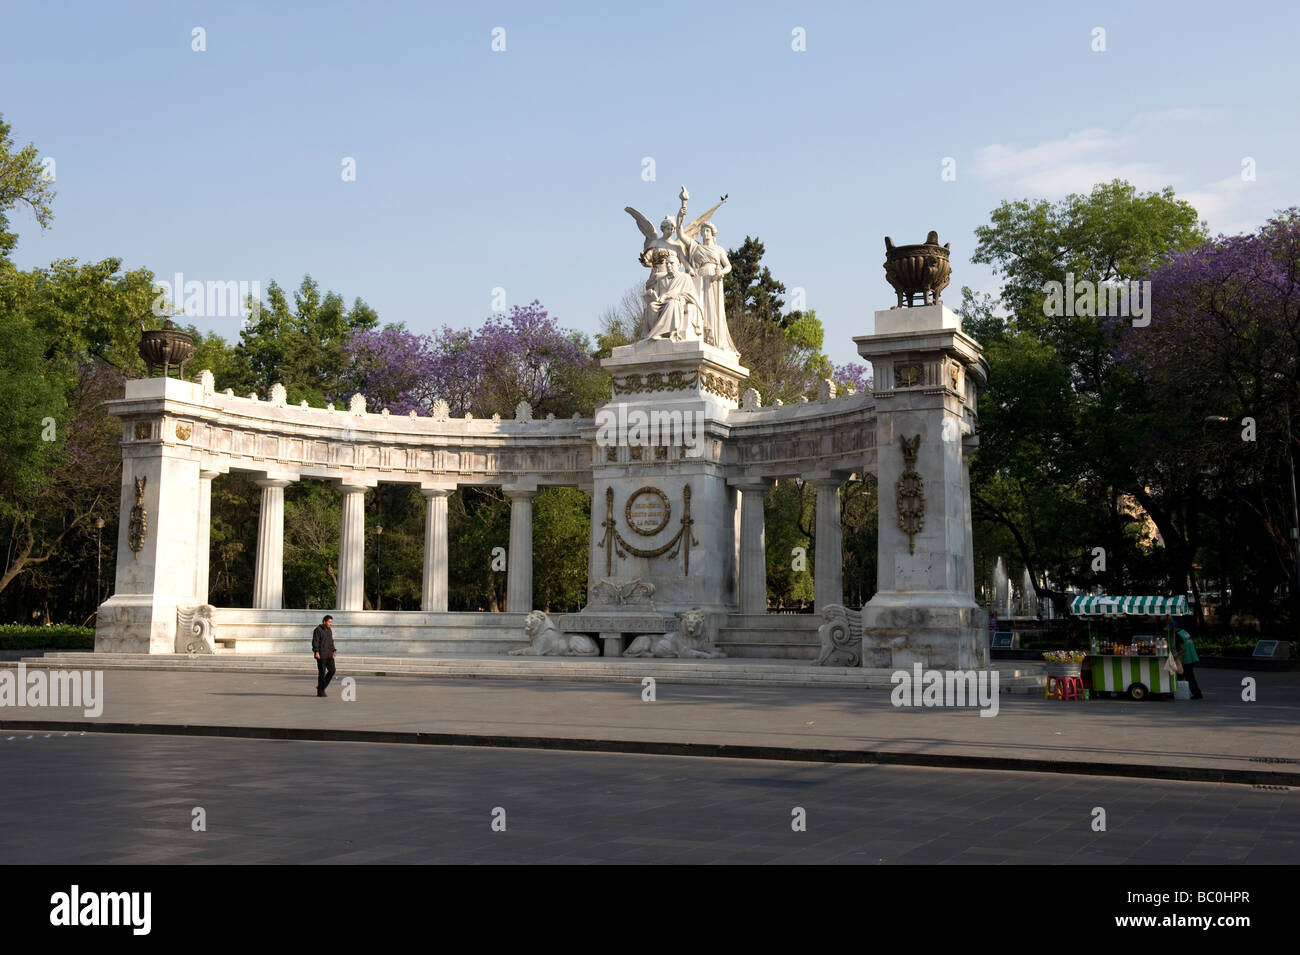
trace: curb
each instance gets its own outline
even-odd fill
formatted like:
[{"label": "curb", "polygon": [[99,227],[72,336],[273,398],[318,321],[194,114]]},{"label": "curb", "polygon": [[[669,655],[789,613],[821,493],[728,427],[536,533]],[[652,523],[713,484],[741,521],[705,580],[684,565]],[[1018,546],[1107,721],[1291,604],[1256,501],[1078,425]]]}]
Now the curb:
[{"label": "curb", "polygon": [[1273,772],[1258,770],[1156,765],[1147,763],[1105,763],[1049,760],[1021,757],[991,757],[954,754],[906,753],[873,750],[805,749],[787,747],[651,741],[334,729],[258,727],[174,724],[89,723],[74,721],[0,721],[0,731],[20,730],[77,732],[329,742],[346,742],[525,749],[561,751],[871,765],[895,765],[938,768],[1050,773],[1217,783],[1300,787],[1300,772]]},{"label": "curb", "polygon": [[[768,672],[753,670],[732,675],[720,670],[702,674],[688,667],[671,666],[650,670],[646,660],[633,663],[646,672],[607,672],[575,664],[540,667],[523,666],[496,670],[490,663],[473,670],[468,667],[437,668],[404,661],[359,665],[348,660],[348,669],[339,666],[336,677],[393,677],[428,680],[458,680],[465,679],[614,684],[638,684],[645,676],[653,676],[658,683],[681,685],[751,687],[810,688],[892,691],[893,683],[882,680],[877,682],[855,673],[810,672],[807,677],[795,677],[779,670]],[[161,673],[223,673],[241,675],[287,675],[316,677],[316,666],[303,663],[214,663],[202,662],[155,665],[134,661],[91,662],[90,669]],[[1043,693],[1045,678],[1036,676],[1008,677],[1007,685],[999,687],[1002,695],[1038,696]],[[74,663],[80,667],[84,661],[48,660],[43,659],[23,659],[29,667],[50,669]],[[0,660],[0,670],[8,665]]]}]

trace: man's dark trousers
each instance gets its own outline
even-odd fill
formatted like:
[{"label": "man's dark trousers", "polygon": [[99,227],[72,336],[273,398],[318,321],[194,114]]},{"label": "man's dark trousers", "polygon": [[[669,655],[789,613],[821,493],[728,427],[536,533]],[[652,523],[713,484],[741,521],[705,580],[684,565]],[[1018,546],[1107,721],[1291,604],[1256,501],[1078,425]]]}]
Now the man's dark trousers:
[{"label": "man's dark trousers", "polygon": [[317,659],[318,673],[318,693],[323,693],[325,689],[332,680],[335,675],[336,669],[335,661],[332,654],[324,655]]}]

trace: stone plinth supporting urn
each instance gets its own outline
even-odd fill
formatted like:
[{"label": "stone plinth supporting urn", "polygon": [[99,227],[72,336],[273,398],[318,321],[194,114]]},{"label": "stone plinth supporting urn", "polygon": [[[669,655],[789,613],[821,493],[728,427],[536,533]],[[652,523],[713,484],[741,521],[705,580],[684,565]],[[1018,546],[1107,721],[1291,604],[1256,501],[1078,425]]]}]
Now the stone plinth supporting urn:
[{"label": "stone plinth supporting urn", "polygon": [[177,365],[179,377],[184,378],[184,365],[193,356],[195,348],[192,337],[186,333],[175,328],[174,323],[168,318],[161,330],[143,330],[138,352],[148,365],[148,377],[153,377],[155,366],[162,365],[162,377],[169,377],[170,365]]},{"label": "stone plinth supporting urn", "polygon": [[[877,594],[862,608],[864,652],[869,658],[874,649],[889,650],[890,666],[964,669],[987,666],[987,615],[975,603],[968,460],[978,445],[977,422],[978,396],[988,378],[988,367],[979,344],[962,330],[960,317],[936,299],[949,280],[948,251],[932,232],[924,245],[896,247],[887,239],[886,274],[898,295],[898,306],[876,311],[874,335],[855,337],[859,353],[873,366],[879,505]],[[925,305],[912,302],[916,294],[925,298]]]},{"label": "stone plinth supporting urn", "polygon": [[[894,246],[889,236],[885,238],[887,256],[884,266],[888,282],[894,289],[898,298],[896,308],[937,304],[940,300],[940,294],[950,281],[949,243],[939,246],[937,232],[931,230],[925,243],[900,246]],[[920,303],[914,300],[920,295]]]}]

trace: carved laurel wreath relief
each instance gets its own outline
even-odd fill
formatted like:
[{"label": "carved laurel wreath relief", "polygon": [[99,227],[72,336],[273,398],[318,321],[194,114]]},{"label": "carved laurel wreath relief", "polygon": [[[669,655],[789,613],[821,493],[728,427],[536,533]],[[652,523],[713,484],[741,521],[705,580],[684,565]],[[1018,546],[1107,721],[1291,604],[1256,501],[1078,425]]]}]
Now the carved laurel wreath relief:
[{"label": "carved laurel wreath relief", "polygon": [[[683,554],[683,575],[689,575],[690,548],[699,544],[693,533],[693,520],[691,516],[691,490],[689,484],[683,488],[683,511],[679,528],[670,540],[656,548],[641,548],[633,544],[620,534],[614,515],[614,488],[606,488],[606,516],[602,524],[604,535],[599,545],[606,553],[606,577],[613,577],[613,558],[616,553],[621,561],[629,555],[644,559],[652,559],[666,554],[670,560],[676,558],[679,552]],[[624,516],[629,528],[642,536],[653,536],[663,531],[669,523],[671,507],[668,497],[659,488],[643,487],[632,493],[625,504]],[[639,509],[636,502],[643,497],[658,499],[662,506],[661,520],[656,518],[653,525],[641,526],[633,520]],[[648,508],[640,514],[652,513],[653,508]]]}]

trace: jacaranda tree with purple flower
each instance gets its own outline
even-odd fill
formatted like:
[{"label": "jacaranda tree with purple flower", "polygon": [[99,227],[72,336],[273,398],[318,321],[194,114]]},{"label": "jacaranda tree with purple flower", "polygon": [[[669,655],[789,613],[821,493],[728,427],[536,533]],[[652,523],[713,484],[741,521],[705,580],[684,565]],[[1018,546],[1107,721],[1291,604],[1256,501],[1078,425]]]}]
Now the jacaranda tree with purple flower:
[{"label": "jacaranda tree with purple flower", "polygon": [[1220,236],[1192,250],[1169,255],[1152,273],[1152,320],[1148,327],[1116,322],[1114,355],[1145,387],[1146,405],[1137,416],[1143,439],[1134,446],[1133,463],[1156,507],[1170,511],[1169,519],[1202,541],[1201,570],[1230,601],[1223,616],[1224,623],[1235,606],[1266,622],[1282,608],[1275,595],[1291,591],[1292,620],[1300,616],[1290,529],[1294,524],[1290,467],[1287,438],[1300,432],[1300,211],[1291,207],[1251,234]]}]

